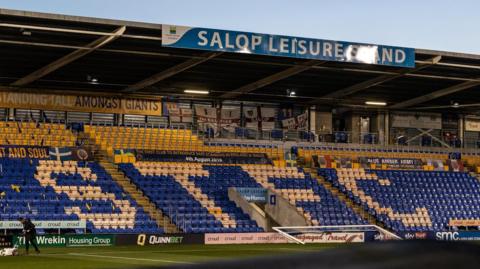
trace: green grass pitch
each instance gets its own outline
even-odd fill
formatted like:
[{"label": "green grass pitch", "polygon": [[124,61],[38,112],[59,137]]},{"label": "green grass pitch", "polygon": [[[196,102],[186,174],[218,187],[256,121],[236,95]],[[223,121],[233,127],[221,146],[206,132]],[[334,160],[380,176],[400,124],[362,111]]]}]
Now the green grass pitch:
[{"label": "green grass pitch", "polygon": [[231,259],[267,255],[279,255],[337,247],[338,245],[332,244],[309,244],[305,245],[287,244],[261,244],[257,245],[171,245],[136,247],[138,246],[120,247],[94,247],[72,248],[46,248],[42,249],[42,253],[37,255],[32,253],[28,256],[23,256],[24,250],[20,249],[21,256],[11,257],[0,257],[0,269],[22,269],[26,268],[41,269],[87,269],[108,268],[110,269],[132,267],[172,265],[179,264],[198,263],[223,259]]}]

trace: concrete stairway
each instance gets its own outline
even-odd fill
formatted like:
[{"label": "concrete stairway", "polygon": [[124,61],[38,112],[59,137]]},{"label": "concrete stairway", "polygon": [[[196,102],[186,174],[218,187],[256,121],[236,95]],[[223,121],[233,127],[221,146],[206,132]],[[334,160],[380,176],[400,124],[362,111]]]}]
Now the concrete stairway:
[{"label": "concrete stairway", "polygon": [[141,206],[142,206],[144,210],[159,226],[163,228],[166,233],[177,233],[181,231],[172,223],[168,216],[164,215],[162,211],[155,206],[155,204],[150,201],[148,197],[144,196],[142,192],[137,189],[136,185],[130,182],[119,169],[117,165],[112,162],[107,155],[105,151],[97,151],[95,154],[95,158],[98,163],[111,175],[112,179],[116,181],[124,190],[128,194]]},{"label": "concrete stairway", "polygon": [[383,224],[379,222],[359,205],[357,204],[337,188],[323,178],[322,176],[318,175],[315,168],[303,168],[305,173],[310,173],[312,177],[316,179],[318,183],[322,185],[341,201],[343,202],[356,213],[373,225],[376,225],[382,228],[386,229]]}]

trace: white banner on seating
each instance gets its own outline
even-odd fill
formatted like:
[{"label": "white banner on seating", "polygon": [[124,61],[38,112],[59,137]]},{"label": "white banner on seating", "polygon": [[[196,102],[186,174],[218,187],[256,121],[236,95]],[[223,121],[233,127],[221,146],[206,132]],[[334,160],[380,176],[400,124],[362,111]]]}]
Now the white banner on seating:
[{"label": "white banner on seating", "polygon": [[166,102],[165,105],[167,111],[166,115],[168,115],[170,119],[171,122],[180,123],[192,123],[193,121],[193,110],[190,108],[184,108],[180,107],[178,103],[168,102]]},{"label": "white banner on seating", "polygon": [[171,108],[173,109],[169,109],[169,113],[170,119],[171,122],[182,123],[192,123],[193,119],[192,114],[193,114],[192,109],[188,108]]},{"label": "white banner on seating", "polygon": [[283,119],[282,122],[283,129],[294,130],[296,129],[296,120],[293,116],[292,118]]},{"label": "white banner on seating", "polygon": [[302,130],[306,131],[308,126],[308,113],[306,110],[305,112],[301,114],[296,117],[297,119],[297,130]]},{"label": "white banner on seating", "polygon": [[276,112],[275,108],[268,108],[262,107],[260,108],[261,114],[261,126],[262,130],[271,130],[275,128],[275,124]]},{"label": "white banner on seating", "polygon": [[197,122],[200,130],[205,131],[209,128],[213,129],[216,134],[218,129],[217,122],[217,109],[213,107],[211,107],[196,105],[195,108],[195,113],[197,118]]},{"label": "white banner on seating", "polygon": [[398,113],[392,114],[391,118],[392,122],[392,127],[403,128],[411,128],[434,129],[442,129],[442,118],[440,113],[419,113],[407,112]]},{"label": "white banner on seating", "polygon": [[480,132],[480,119],[467,118],[469,119],[465,119],[465,131],[467,131]]},{"label": "white banner on seating", "polygon": [[162,112],[164,116],[169,116],[172,109],[176,109],[179,108],[179,104],[175,102],[165,102],[164,101],[163,106],[164,111]]},{"label": "white banner on seating", "polygon": [[244,112],[243,110],[245,121],[245,127],[249,129],[258,129],[259,127],[260,118],[259,117],[258,108],[244,108]]},{"label": "white banner on seating", "polygon": [[246,128],[252,129],[271,130],[275,128],[276,108],[256,107],[254,108],[244,108],[244,115],[246,124]]},{"label": "white banner on seating", "polygon": [[[76,221],[32,221],[36,228],[45,229],[82,229],[86,228],[86,221],[84,220],[80,220]],[[18,221],[0,221],[0,230],[3,229],[23,229],[23,225]]]},{"label": "white banner on seating", "polygon": [[234,133],[236,127],[240,126],[240,108],[226,109],[221,109],[210,107],[197,105],[195,107],[195,111],[197,118],[197,122],[199,126],[200,130],[205,131],[209,128],[213,129],[216,135],[220,128],[227,130]]},{"label": "white banner on seating", "polygon": [[305,112],[295,117],[285,118],[287,119],[282,120],[282,125],[284,129],[293,130],[307,130],[308,116],[308,114],[309,113]]},{"label": "white banner on seating", "polygon": [[232,109],[221,109],[220,118],[219,120],[221,128],[233,132],[235,131],[235,127],[239,127],[240,125],[240,110],[239,108],[236,108]]}]

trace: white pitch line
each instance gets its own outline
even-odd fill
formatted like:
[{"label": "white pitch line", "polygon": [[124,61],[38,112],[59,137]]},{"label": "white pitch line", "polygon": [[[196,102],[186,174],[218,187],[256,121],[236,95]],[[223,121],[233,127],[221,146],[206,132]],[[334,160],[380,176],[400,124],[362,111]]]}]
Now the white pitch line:
[{"label": "white pitch line", "polygon": [[[179,250],[178,249],[170,250],[161,250],[151,248],[149,249],[144,249],[145,252],[154,253],[172,253],[205,252],[209,252],[224,251],[226,250],[222,248],[218,248],[212,249],[214,248],[202,249]],[[125,251],[120,250],[116,251],[101,251],[93,253],[83,253],[86,254],[99,255],[96,253],[103,254],[134,253],[138,253],[141,251]],[[272,248],[265,248],[254,247],[250,248],[243,248],[239,250],[258,251],[272,251]],[[310,249],[304,248],[306,249],[286,248],[276,248],[273,250],[294,251],[301,251],[318,250],[316,249]],[[54,254],[43,254],[46,255],[60,255],[56,253],[52,253]],[[231,249],[231,251],[237,251],[237,249]],[[238,245],[239,247],[242,245]]]},{"label": "white pitch line", "polygon": [[114,256],[98,255],[90,254],[72,253],[68,253],[68,255],[79,256],[91,257],[104,258],[118,259],[131,260],[142,261],[161,262],[169,263],[188,264],[194,264],[194,263],[178,261],[169,260],[161,259],[152,259],[138,258],[122,257]]},{"label": "white pitch line", "polygon": [[[221,248],[195,249],[183,250],[173,249],[175,250],[159,250],[160,248],[155,249],[153,248],[147,248],[143,251],[151,253],[178,253],[201,252],[208,252],[225,251],[225,249]],[[107,254],[115,254],[138,253],[142,251],[126,251],[118,250],[116,251],[100,251],[93,253],[85,252],[87,253],[77,253],[80,254],[90,255]],[[276,248],[273,250],[288,251],[312,251],[319,250],[314,248],[312,249],[305,248],[305,249],[288,248]],[[239,250],[258,251],[272,251],[272,248],[267,248],[253,247],[251,248],[242,248]],[[43,253],[39,256],[49,256],[68,255],[63,253],[47,253],[45,254]],[[231,251],[237,251],[237,249],[231,249]],[[237,245],[240,247],[243,245]]]}]

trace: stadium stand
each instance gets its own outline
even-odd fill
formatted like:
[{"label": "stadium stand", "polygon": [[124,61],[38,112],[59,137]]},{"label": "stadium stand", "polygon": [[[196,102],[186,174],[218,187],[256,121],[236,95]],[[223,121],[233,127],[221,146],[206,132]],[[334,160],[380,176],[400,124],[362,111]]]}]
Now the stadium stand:
[{"label": "stadium stand", "polygon": [[[120,188],[103,169],[95,162],[85,163],[73,161],[63,161],[26,158],[1,158],[0,163],[2,168],[0,179],[0,208],[2,220],[16,220],[20,217],[27,217],[33,220],[85,220],[87,224],[87,231],[95,233],[135,233],[144,232],[163,233],[162,229],[144,213],[143,209]],[[52,141],[55,145],[56,141]]]},{"label": "stadium stand", "polygon": [[134,164],[121,164],[120,167],[126,174],[149,198],[155,202],[158,207],[172,219],[174,223],[186,232],[250,232],[261,231],[261,228],[229,200],[226,195],[228,187],[241,186],[248,186],[254,184],[249,178],[232,177],[236,171],[235,167],[210,166],[206,171],[201,165],[182,163],[170,163],[138,162]]},{"label": "stadium stand", "polygon": [[347,195],[353,200],[364,207],[368,212],[394,231],[429,231],[450,230],[449,221],[458,219],[467,220],[480,219],[480,183],[478,179],[464,172],[419,171],[407,170],[378,170],[343,168],[338,169],[326,168],[319,168],[318,173]]},{"label": "stadium stand", "polygon": [[[137,206],[136,202],[126,195],[122,190],[100,166],[96,163],[90,163],[85,167],[78,166],[76,162],[40,161],[38,168],[37,167],[38,174],[37,178],[44,187],[49,186],[53,188],[57,194],[65,194],[70,200],[77,201],[84,201],[79,203],[65,203],[64,205],[66,214],[75,214],[81,219],[88,221],[93,225],[86,225],[94,232],[136,233],[141,232],[161,232],[153,221],[144,213],[142,208]],[[56,180],[52,180],[55,176]]]},{"label": "stadium stand", "polygon": [[261,145],[256,144],[240,143],[210,142],[205,142],[196,135],[193,134],[191,130],[164,128],[155,128],[145,125],[143,127],[133,126],[128,127],[122,126],[107,126],[85,125],[85,131],[94,142],[99,145],[101,150],[105,150],[109,156],[113,156],[115,149],[135,149],[177,151],[202,152],[220,152],[259,153],[264,153],[273,160],[277,160],[281,163],[283,159],[283,149],[277,145],[274,145],[270,143]]},{"label": "stadium stand", "polygon": [[[230,142],[205,142],[189,130],[147,127],[105,126],[86,125],[84,131],[101,152],[106,152],[111,162],[119,163],[118,168],[145,197],[180,230],[189,233],[220,232],[257,232],[263,229],[228,198],[228,187],[248,187],[270,189],[288,201],[312,225],[359,225],[370,223],[327,186],[293,162],[285,161],[283,149],[277,144],[254,144]],[[418,150],[408,151],[385,148],[310,146],[293,147],[292,152],[305,163],[310,163],[315,155],[331,155],[333,160],[339,162],[332,168],[319,168],[316,172],[348,198],[387,228],[397,232],[406,231],[430,231],[450,229],[449,222],[453,220],[480,219],[478,180],[466,172],[371,169],[360,168],[357,162],[342,164],[339,158],[354,159],[359,155],[373,157],[417,158],[425,161],[429,159],[440,159],[448,165],[447,150]],[[159,221],[154,219],[137,202],[141,197],[133,198],[123,190],[112,167],[105,170],[106,160],[86,163],[73,161],[30,159],[3,159],[2,164],[2,176],[8,180],[2,181],[2,220],[13,220],[20,216],[27,216],[33,219],[54,220],[81,219],[87,221],[88,232],[98,233],[162,233],[163,229],[158,227]],[[0,138],[13,145],[64,147],[75,145],[76,135],[63,124],[28,122],[0,122],[1,130]],[[172,158],[161,161],[139,161],[132,154],[127,158],[116,159],[115,151],[150,150],[168,152],[214,153],[226,156],[230,153],[265,153],[268,158],[277,158],[270,164],[257,164],[247,156],[219,164],[202,164],[182,162]],[[475,165],[478,155],[473,154],[465,156],[464,161]],[[423,170],[432,170],[427,164]],[[451,168],[447,165],[443,170]]]},{"label": "stadium stand", "polygon": [[350,209],[342,202],[316,180],[312,178],[309,173],[304,173],[301,168],[293,167],[281,168],[268,165],[246,165],[242,168],[262,186],[267,189],[271,189],[275,192],[289,201],[292,205],[296,206],[298,211],[308,220],[311,225],[347,225],[366,224],[366,221]]},{"label": "stadium stand", "polygon": [[129,178],[166,214],[172,219],[174,223],[188,232],[254,232],[263,230],[228,199],[227,191],[231,187],[261,187],[272,190],[289,201],[308,220],[311,225],[345,225],[366,224],[367,222],[349,208],[308,174],[303,172],[298,167],[281,168],[270,165],[258,165],[252,164],[239,166],[229,165],[207,165],[183,163],[137,162],[133,164],[120,164],[120,167]]},{"label": "stadium stand", "polygon": [[[242,187],[259,186],[272,189],[296,207],[298,212],[304,216],[311,225],[354,225],[367,224],[368,221],[364,219],[315,179],[297,167],[284,167],[286,162],[273,162],[274,165],[269,165],[213,166],[175,162],[170,163],[127,161],[133,164],[126,164],[124,159],[119,159],[120,167],[127,177],[165,214],[180,228],[187,232],[226,232],[230,231],[243,232],[254,231],[261,229],[227,198],[227,188],[232,187]],[[126,148],[171,151],[198,151],[225,153],[235,152],[250,153],[266,152],[269,157],[277,157],[281,154],[271,145],[261,147],[222,142],[204,142],[187,130],[158,129],[141,127],[86,126],[85,131],[101,148],[111,154],[117,148]],[[353,156],[359,149],[344,150],[330,148],[329,153],[341,156]],[[300,147],[298,155],[310,157],[324,149],[311,152]],[[432,157],[439,157],[440,153],[419,153],[413,156]],[[374,156],[383,156],[382,151],[374,152]],[[404,153],[405,157],[412,153]]]}]

